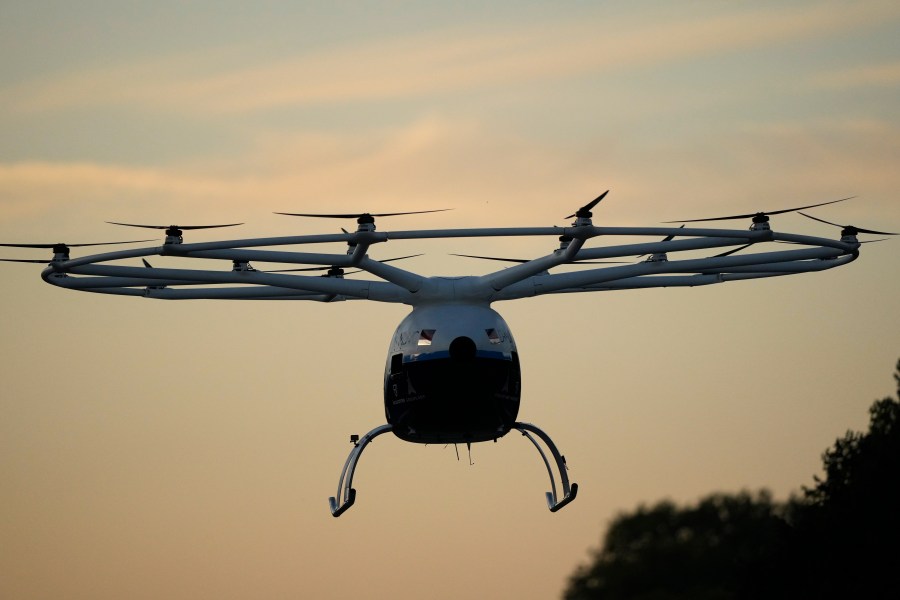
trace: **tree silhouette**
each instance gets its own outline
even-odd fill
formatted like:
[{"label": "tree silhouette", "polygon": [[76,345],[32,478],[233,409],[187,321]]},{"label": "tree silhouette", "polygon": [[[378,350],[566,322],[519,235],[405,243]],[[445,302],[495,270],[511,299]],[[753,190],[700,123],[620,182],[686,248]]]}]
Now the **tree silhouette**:
[{"label": "tree silhouette", "polygon": [[714,494],[703,499],[695,506],[679,508],[669,501],[663,501],[650,508],[641,507],[632,515],[620,515],[609,528],[603,546],[590,565],[579,569],[572,579],[565,597],[569,600],[604,599],[661,600],[679,599],[720,600],[756,597],[774,597],[773,581],[779,580],[788,526],[768,493],[763,491],[753,495],[747,492],[734,495]]},{"label": "tree silhouette", "polygon": [[[823,454],[824,478],[815,478],[815,486],[804,489],[804,495],[781,504],[773,502],[768,492],[709,495],[694,506],[680,508],[666,500],[649,508],[641,506],[634,513],[619,515],[609,527],[600,550],[594,552],[592,560],[575,571],[565,592],[565,600],[620,599],[643,600],[777,598],[871,598],[900,589],[895,571],[900,559],[900,402],[887,397],[871,405],[869,430],[866,434],[849,431]],[[900,360],[895,375],[900,399]]]},{"label": "tree silhouette", "polygon": [[[794,516],[796,554],[804,576],[800,582],[803,589],[814,590],[817,597],[879,597],[887,590],[900,590],[895,572],[900,562],[900,451],[900,402],[885,397],[871,405],[869,431],[865,434],[849,431],[823,454],[825,479],[816,478],[816,486],[807,490]],[[900,399],[900,360],[895,375]]]}]

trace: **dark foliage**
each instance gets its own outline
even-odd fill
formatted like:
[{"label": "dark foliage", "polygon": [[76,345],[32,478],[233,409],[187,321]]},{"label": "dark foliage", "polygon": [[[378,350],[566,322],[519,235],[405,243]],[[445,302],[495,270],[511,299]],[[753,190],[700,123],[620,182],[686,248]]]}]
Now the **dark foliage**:
[{"label": "dark foliage", "polygon": [[[895,573],[900,556],[900,402],[887,398],[873,403],[868,433],[848,432],[823,454],[825,476],[800,497],[784,504],[774,503],[768,493],[712,494],[694,506],[678,507],[668,500],[615,518],[591,563],[577,568],[564,595],[567,600],[617,599],[644,600],[725,600],[751,598],[812,597],[816,598],[883,597],[885,593],[896,594],[900,581]],[[900,399],[900,360],[895,375]]]},{"label": "dark foliage", "polygon": [[696,506],[679,508],[667,500],[649,508],[640,507],[636,513],[618,517],[607,532],[603,548],[596,555],[592,564],[581,568],[572,579],[566,598],[576,600],[597,598],[647,600],[689,599],[710,600],[772,596],[771,581],[779,578],[780,558],[788,526],[768,493],[762,492],[754,496],[748,493],[733,495],[716,494],[703,499]]},{"label": "dark foliage", "polygon": [[[819,597],[882,597],[885,590],[900,590],[900,577],[895,574],[900,563],[900,403],[887,397],[870,406],[870,424],[867,434],[849,431],[823,454],[825,479],[816,478],[816,486],[805,490],[805,497],[796,510],[794,543],[799,567],[804,576],[799,585]],[[896,378],[900,397],[900,361],[898,361]]]}]

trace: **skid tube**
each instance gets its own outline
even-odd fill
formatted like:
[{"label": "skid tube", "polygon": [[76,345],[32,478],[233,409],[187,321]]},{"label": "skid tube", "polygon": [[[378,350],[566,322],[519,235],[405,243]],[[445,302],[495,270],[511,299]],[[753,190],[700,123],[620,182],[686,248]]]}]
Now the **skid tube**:
[{"label": "skid tube", "polygon": [[[511,427],[522,433],[537,449],[547,469],[550,479],[551,491],[545,493],[550,512],[556,512],[575,499],[578,488],[577,483],[569,483],[566,462],[549,436],[539,428],[529,423],[517,422]],[[386,424],[373,429],[359,439],[354,436],[350,437],[354,446],[344,464],[339,480],[337,496],[328,498],[332,516],[338,517],[352,507],[356,498],[356,491],[352,486],[352,481],[360,456],[367,445],[375,438],[392,430],[392,425]],[[556,482],[550,462],[547,455],[536,440],[535,436],[541,439],[549,450],[557,468],[562,489],[562,498],[558,497]]]},{"label": "skid tube", "polygon": [[[339,481],[337,497],[329,497],[329,503],[332,516],[338,517],[355,504],[356,491],[352,486],[352,479],[360,456],[366,445],[376,437],[392,430],[392,425],[384,424],[371,430],[360,439],[356,440],[352,437],[354,447],[344,464]],[[342,499],[338,505],[338,498]]]},{"label": "skid tube", "polygon": [[[515,422],[512,427],[522,433],[535,447],[539,453],[547,469],[551,485],[551,491],[545,493],[550,512],[556,512],[574,500],[577,494],[578,488],[577,483],[569,483],[567,472],[568,468],[566,464],[565,457],[561,455],[550,437],[543,431],[532,424],[521,422]],[[545,444],[549,450],[557,467],[563,495],[561,500],[557,494],[556,483],[550,463],[545,453],[534,437],[532,433],[539,437]]]}]

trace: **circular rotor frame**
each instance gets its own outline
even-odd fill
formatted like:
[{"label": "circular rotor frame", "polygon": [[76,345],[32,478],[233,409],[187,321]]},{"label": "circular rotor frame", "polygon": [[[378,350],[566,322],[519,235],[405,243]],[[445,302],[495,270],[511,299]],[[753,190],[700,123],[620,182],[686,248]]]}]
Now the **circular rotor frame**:
[{"label": "circular rotor frame", "polygon": [[[745,230],[672,227],[598,227],[588,224],[577,224],[570,227],[523,227],[389,231],[240,239],[197,243],[168,243],[164,245],[52,260],[41,276],[52,285],[82,291],[166,299],[272,299],[332,301],[338,299],[364,299],[413,305],[458,301],[484,303],[555,293],[569,293],[657,287],[683,287],[820,271],[847,264],[857,258],[860,244],[853,235],[838,240],[772,231],[768,228]],[[551,236],[567,240],[561,247],[545,255],[484,275],[448,278],[426,276],[369,258],[369,248],[385,241],[523,236]],[[127,265],[124,261],[151,256],[203,259],[224,265],[246,264],[251,261],[293,266],[355,267],[376,276],[374,280],[268,272],[252,269],[159,268]],[[305,246],[336,242],[348,243],[348,253],[334,254],[265,249],[271,247]],[[625,259],[636,262],[597,267],[574,261]],[[651,237],[654,241],[613,244],[604,243],[620,237]],[[574,263],[581,269],[551,274],[552,268]]]}]

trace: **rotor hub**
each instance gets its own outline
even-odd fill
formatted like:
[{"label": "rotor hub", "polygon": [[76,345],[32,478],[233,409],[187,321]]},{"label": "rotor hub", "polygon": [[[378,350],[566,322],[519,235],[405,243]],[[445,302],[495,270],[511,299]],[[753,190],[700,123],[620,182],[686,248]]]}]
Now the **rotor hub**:
[{"label": "rotor hub", "polygon": [[255,271],[256,269],[252,267],[249,263],[249,261],[233,260],[233,266],[232,271],[237,272],[246,272]]},{"label": "rotor hub", "polygon": [[165,244],[179,244],[183,243],[183,232],[177,225],[172,225],[167,228],[165,232],[166,236]]},{"label": "rotor hub", "polygon": [[852,226],[848,226],[843,228],[841,232],[841,237],[840,241],[849,244],[858,245],[859,241],[857,237],[859,230]]},{"label": "rotor hub", "polygon": [[359,216],[357,220],[358,225],[357,232],[368,232],[375,231],[375,219],[370,213],[366,213]]},{"label": "rotor hub", "polygon": [[576,215],[576,220],[571,224],[575,227],[591,226],[592,222],[591,218],[592,214],[590,211],[585,211],[583,214],[580,210]]},{"label": "rotor hub", "polygon": [[751,232],[752,231],[766,230],[767,231],[771,229],[769,223],[769,216],[765,213],[756,213],[752,218],[752,224],[750,228]]}]

